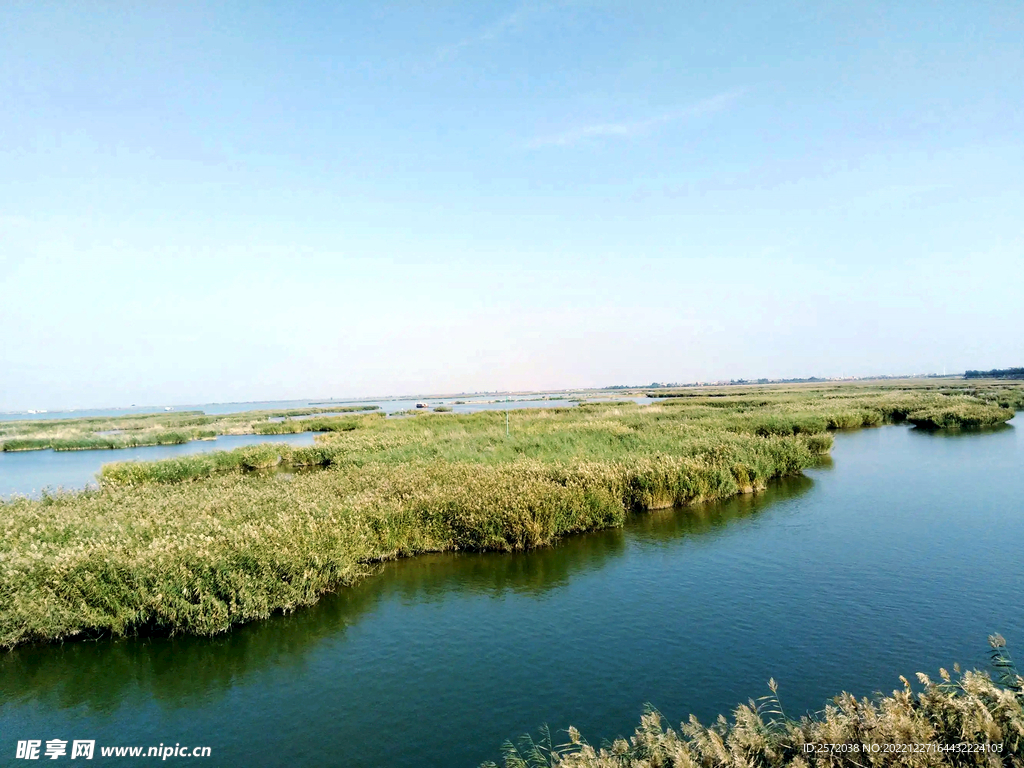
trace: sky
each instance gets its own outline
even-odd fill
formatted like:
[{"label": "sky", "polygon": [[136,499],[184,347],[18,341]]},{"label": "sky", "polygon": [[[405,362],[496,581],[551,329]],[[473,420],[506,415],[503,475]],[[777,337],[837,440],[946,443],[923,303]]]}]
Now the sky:
[{"label": "sky", "polygon": [[395,3],[4,3],[0,15],[0,410],[556,388],[751,378],[952,372],[1024,365],[1024,6],[1016,2],[878,3],[479,2]]}]

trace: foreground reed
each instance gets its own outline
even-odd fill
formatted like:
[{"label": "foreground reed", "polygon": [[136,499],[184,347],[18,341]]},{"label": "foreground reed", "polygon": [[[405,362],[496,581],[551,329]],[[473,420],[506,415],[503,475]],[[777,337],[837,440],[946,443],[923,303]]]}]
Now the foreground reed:
[{"label": "foreground reed", "polygon": [[[544,728],[539,741],[525,735],[516,746],[507,741],[503,748],[505,768],[745,768],[875,767],[1024,766],[1024,682],[1005,650],[1005,640],[997,635],[990,637],[996,681],[984,672],[940,669],[938,681],[918,672],[921,690],[915,692],[907,678],[901,678],[904,687],[887,696],[859,699],[848,693],[838,694],[821,712],[794,720],[785,715],[774,680],[769,681],[770,695],[737,707],[730,722],[723,717],[708,727],[693,717],[674,731],[657,711],[649,708],[630,739],[618,739],[597,749],[586,742],[576,728],[568,728],[566,744],[555,744],[549,729]],[[481,768],[496,768],[495,763],[486,763]]]}]

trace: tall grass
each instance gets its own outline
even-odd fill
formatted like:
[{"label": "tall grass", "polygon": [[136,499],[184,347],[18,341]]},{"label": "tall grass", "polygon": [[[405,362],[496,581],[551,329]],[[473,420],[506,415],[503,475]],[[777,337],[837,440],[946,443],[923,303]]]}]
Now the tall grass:
[{"label": "tall grass", "polygon": [[982,404],[962,398],[951,398],[949,402],[914,411],[908,415],[907,419],[917,426],[934,429],[952,429],[984,427],[1003,423],[1013,417],[1013,411],[993,404]]},{"label": "tall grass", "polygon": [[276,422],[258,423],[253,424],[253,430],[255,434],[265,435],[276,434],[292,434],[304,432],[342,432],[354,430],[365,424],[367,420],[372,420],[385,417],[381,411],[364,416],[332,417],[298,420],[288,420]]},{"label": "tall grass", "polygon": [[3,451],[17,452],[15,451],[41,450],[48,449],[51,443],[51,439],[45,438],[21,438],[15,437],[4,441],[1,447]]},{"label": "tall grass", "polygon": [[[621,525],[630,513],[757,491],[777,477],[797,473],[831,448],[833,428],[892,421],[950,396],[934,392],[827,388],[814,391],[767,389],[722,397],[681,398],[665,405],[605,404],[515,411],[507,438],[504,413],[426,414],[388,420],[377,415],[329,418],[338,429],[304,448],[269,444],[158,461],[107,465],[102,469],[100,490],[0,502],[0,647],[24,642],[149,631],[209,634],[313,602],[322,594],[363,576],[368,563],[422,552],[483,549],[510,551],[548,545],[570,533]],[[278,465],[322,468],[311,472],[260,473]]]},{"label": "tall grass", "polygon": [[32,438],[10,438],[1,445],[4,451],[40,450],[49,448],[55,451],[64,451],[110,449],[117,449],[144,446],[182,444],[197,439],[207,439],[215,437],[216,433],[211,430],[166,430],[160,429],[122,435],[110,435],[80,434],[68,437]]},{"label": "tall grass", "polygon": [[54,451],[102,449],[115,449],[141,446],[183,444],[195,439],[215,438],[216,433],[211,430],[155,430],[123,436],[85,436],[78,438],[61,439],[56,438],[51,441],[50,446]]},{"label": "tall grass", "polygon": [[182,483],[206,478],[218,473],[249,471],[270,468],[282,462],[282,452],[287,458],[290,447],[282,444],[264,443],[259,445],[247,446],[229,451],[214,451],[171,458],[159,461],[145,462],[121,462],[104,465],[99,477],[105,487],[134,487],[145,483],[160,484]]},{"label": "tall grass", "polygon": [[[379,411],[377,405],[253,411],[215,416],[206,415],[199,411],[171,412],[110,417],[89,417],[74,419],[0,421],[0,450],[12,451],[52,449],[60,451],[69,450],[113,449],[142,446],[176,444],[214,437],[219,434],[285,434],[313,431],[330,431],[347,428],[344,421],[332,418],[330,414]],[[294,418],[321,414],[326,418],[301,420]],[[282,419],[278,423],[270,419]]]},{"label": "tall grass", "polygon": [[[939,670],[938,681],[918,672],[921,690],[915,692],[905,677],[902,688],[887,696],[859,699],[848,693],[836,695],[822,711],[793,720],[785,715],[774,680],[769,681],[770,694],[735,708],[731,721],[722,717],[708,727],[694,717],[672,730],[657,711],[648,707],[632,737],[594,748],[571,726],[563,743],[557,743],[548,728],[542,729],[539,741],[524,735],[516,746],[507,741],[502,750],[505,768],[752,768],[808,768],[814,766],[930,768],[934,766],[1024,766],[1024,681],[1003,651],[1004,640],[997,635],[991,638],[997,680],[982,671]],[[497,768],[494,763],[486,763],[481,768]]]}]

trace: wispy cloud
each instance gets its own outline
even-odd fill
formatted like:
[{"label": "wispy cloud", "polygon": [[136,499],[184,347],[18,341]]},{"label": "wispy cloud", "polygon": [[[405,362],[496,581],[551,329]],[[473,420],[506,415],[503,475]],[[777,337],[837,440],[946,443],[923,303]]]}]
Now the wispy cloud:
[{"label": "wispy cloud", "polygon": [[527,148],[534,149],[552,146],[571,146],[590,139],[615,138],[628,138],[646,135],[666,125],[683,121],[687,119],[720,112],[732,105],[742,94],[743,90],[730,90],[702,100],[688,106],[669,111],[653,117],[638,120],[598,123],[581,126],[558,133],[538,137],[528,142]]},{"label": "wispy cloud", "polygon": [[532,3],[521,5],[511,12],[503,16],[487,26],[475,35],[464,38],[456,43],[438,48],[436,57],[438,61],[448,61],[454,58],[464,49],[475,44],[484,43],[498,39],[503,35],[521,28],[528,19],[547,9],[546,5]]}]

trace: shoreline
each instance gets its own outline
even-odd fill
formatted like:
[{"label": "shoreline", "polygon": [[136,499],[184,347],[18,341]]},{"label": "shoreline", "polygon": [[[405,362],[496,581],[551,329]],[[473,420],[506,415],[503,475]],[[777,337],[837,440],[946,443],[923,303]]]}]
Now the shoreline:
[{"label": "shoreline", "polygon": [[[568,535],[622,526],[628,514],[727,498],[764,489],[769,481],[810,468],[830,451],[836,429],[901,421],[918,406],[944,402],[937,393],[845,392],[832,388],[823,393],[766,389],[715,401],[679,398],[677,402],[644,406],[616,403],[517,411],[511,437],[506,438],[504,413],[426,414],[400,420],[356,416],[354,429],[323,436],[304,449],[268,444],[157,461],[105,465],[101,489],[0,502],[6,534],[0,548],[0,595],[0,643],[4,648],[91,637],[186,633],[207,636],[309,604],[364,577],[367,564],[434,551],[519,551],[550,545]],[[283,452],[293,464],[322,467],[310,472],[260,474],[250,471],[277,465]]]}]

